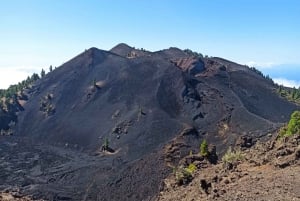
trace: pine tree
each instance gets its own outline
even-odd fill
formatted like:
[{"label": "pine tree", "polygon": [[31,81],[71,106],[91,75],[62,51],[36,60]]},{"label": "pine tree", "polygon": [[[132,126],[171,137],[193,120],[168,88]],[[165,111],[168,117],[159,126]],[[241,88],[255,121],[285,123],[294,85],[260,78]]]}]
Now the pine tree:
[{"label": "pine tree", "polygon": [[43,78],[46,74],[44,69],[42,69],[41,74],[41,78]]},{"label": "pine tree", "polygon": [[200,147],[200,155],[205,157],[208,156],[208,144],[206,140],[204,139],[201,144]]},{"label": "pine tree", "polygon": [[93,81],[93,86],[96,87],[97,87],[97,83],[95,78]]},{"label": "pine tree", "polygon": [[107,151],[109,148],[109,142],[108,138],[105,138],[103,143],[102,146],[102,151]]},{"label": "pine tree", "polygon": [[296,98],[295,99],[296,95],[296,88],[294,87],[292,91],[292,99],[295,100]]},{"label": "pine tree", "polygon": [[31,83],[39,79],[40,79],[39,75],[35,73],[34,72],[30,79],[30,81]]},{"label": "pine tree", "polygon": [[298,100],[300,97],[300,91],[299,90],[295,90],[295,100]]},{"label": "pine tree", "polygon": [[291,118],[288,124],[287,129],[286,135],[290,136],[291,135],[298,133],[300,133],[300,111],[295,111],[291,116]]},{"label": "pine tree", "polygon": [[279,85],[279,89],[278,90],[280,94],[282,91],[282,85]]}]

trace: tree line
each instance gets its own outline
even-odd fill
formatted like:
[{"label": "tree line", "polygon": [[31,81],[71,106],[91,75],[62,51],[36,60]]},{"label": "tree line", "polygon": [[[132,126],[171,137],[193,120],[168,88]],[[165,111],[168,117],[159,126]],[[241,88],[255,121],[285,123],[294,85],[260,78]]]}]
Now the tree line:
[{"label": "tree line", "polygon": [[277,90],[280,95],[281,96],[288,99],[290,101],[292,101],[300,104],[300,86],[297,90],[295,87],[291,88],[285,87],[281,85],[280,85]]},{"label": "tree line", "polygon": [[[42,69],[40,74],[34,73],[30,76],[29,76],[24,80],[20,82],[17,84],[10,85],[7,89],[0,89],[0,110],[5,111],[9,113],[12,111],[13,105],[18,105],[15,103],[18,103],[18,99],[26,98],[23,92],[24,92],[25,89],[29,89],[36,81],[46,76],[46,71],[43,69]],[[49,67],[49,72],[52,72],[53,70],[52,66]]]},{"label": "tree line", "polygon": [[[18,92],[22,92],[24,89],[28,88],[36,81],[42,78],[46,75],[46,71],[43,69],[42,68],[40,75],[36,73],[34,73],[30,76],[29,76],[24,80],[20,82],[17,84],[11,85],[6,89],[0,89],[0,99],[6,98],[7,99],[14,98],[12,97],[18,94]],[[51,65],[49,68],[49,72],[51,72],[53,71],[53,67]]]}]

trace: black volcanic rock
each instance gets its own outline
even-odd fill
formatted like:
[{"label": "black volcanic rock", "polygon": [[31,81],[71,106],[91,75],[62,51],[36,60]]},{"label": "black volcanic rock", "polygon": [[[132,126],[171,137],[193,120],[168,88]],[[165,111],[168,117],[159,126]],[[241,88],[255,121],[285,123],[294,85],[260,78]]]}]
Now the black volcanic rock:
[{"label": "black volcanic rock", "polygon": [[[19,112],[15,136],[11,140],[19,146],[13,146],[4,139],[0,139],[0,144],[5,152],[0,152],[0,162],[4,162],[9,155],[13,155],[14,164],[8,163],[9,168],[1,169],[0,182],[0,189],[18,185],[25,194],[32,194],[36,197],[51,200],[59,200],[58,197],[74,200],[122,200],[139,201],[154,197],[158,191],[160,182],[171,171],[165,159],[164,147],[175,139],[174,147],[168,155],[177,154],[181,156],[188,154],[190,150],[198,151],[200,142],[204,138],[216,145],[218,153],[222,153],[228,146],[234,144],[239,136],[261,137],[276,129],[289,118],[290,113],[299,107],[277,96],[274,90],[274,85],[251,71],[247,67],[217,58],[202,58],[194,57],[177,48],[172,48],[156,52],[134,49],[125,44],[119,44],[108,52],[94,48],[87,50],[48,74],[32,87],[28,101],[24,106],[24,111]],[[101,147],[107,138],[109,146],[114,152],[101,152]],[[193,128],[192,134],[181,134],[187,128]],[[47,115],[47,107],[56,109],[54,113]],[[43,111],[39,110],[42,102],[46,108]],[[20,169],[24,172],[23,176],[15,172]]]},{"label": "black volcanic rock", "polygon": [[16,121],[16,115],[9,113],[6,111],[0,108],[0,131],[3,130],[8,130],[9,128],[9,126],[8,126],[11,121]]}]

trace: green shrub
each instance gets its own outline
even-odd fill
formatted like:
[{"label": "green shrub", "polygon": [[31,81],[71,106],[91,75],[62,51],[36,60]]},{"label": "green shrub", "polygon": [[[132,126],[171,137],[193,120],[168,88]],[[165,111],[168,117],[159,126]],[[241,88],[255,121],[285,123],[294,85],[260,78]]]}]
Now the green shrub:
[{"label": "green shrub", "polygon": [[300,134],[300,111],[296,111],[294,112],[293,112],[289,121],[288,125],[281,128],[279,132],[279,138],[284,137],[292,136],[292,135],[296,134]]},{"label": "green shrub", "polygon": [[205,157],[208,156],[209,152],[208,151],[208,144],[206,140],[203,140],[200,146],[200,155]]},{"label": "green shrub", "polygon": [[281,84],[277,89],[277,93],[282,97],[283,97],[292,102],[294,102],[298,104],[300,104],[300,88],[296,89],[295,87],[291,89],[292,88],[283,87]]},{"label": "green shrub", "polygon": [[187,169],[189,168],[178,168],[173,170],[175,174],[175,179],[177,184],[179,185],[183,185],[187,184],[191,182],[193,178],[192,173]]},{"label": "green shrub", "polygon": [[186,168],[184,169],[187,171],[192,174],[196,171],[197,168],[196,165],[195,165],[193,163],[189,164],[190,165]]},{"label": "green shrub", "polygon": [[287,126],[283,126],[285,127],[281,127],[279,131],[278,137],[279,139],[285,136],[286,136],[287,128]]},{"label": "green shrub", "polygon": [[229,163],[234,164],[238,162],[238,161],[242,161],[244,158],[244,157],[241,151],[240,150],[234,151],[230,146],[229,148],[225,154],[222,158],[222,161],[225,163]]},{"label": "green shrub", "polygon": [[292,113],[291,118],[287,126],[287,128],[286,135],[289,136],[293,135],[297,133],[300,133],[300,111],[296,111]]}]

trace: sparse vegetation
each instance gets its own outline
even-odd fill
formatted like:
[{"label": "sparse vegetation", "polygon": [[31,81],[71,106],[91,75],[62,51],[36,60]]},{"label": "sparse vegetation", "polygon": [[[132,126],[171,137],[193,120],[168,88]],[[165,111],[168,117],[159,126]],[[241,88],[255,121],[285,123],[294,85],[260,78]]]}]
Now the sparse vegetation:
[{"label": "sparse vegetation", "polygon": [[[25,95],[24,90],[25,89],[30,87],[32,83],[39,79],[39,75],[34,73],[30,78],[28,75],[27,79],[22,81],[15,85],[11,85],[8,89],[4,89],[0,90],[0,107],[1,117],[5,119],[6,118],[16,121],[16,112],[20,111],[23,109],[19,102],[19,100],[26,100],[27,96]],[[6,125],[2,124],[2,129],[9,133],[10,125]]]},{"label": "sparse vegetation", "polygon": [[193,51],[189,49],[186,49],[183,51],[189,55],[197,57],[203,58],[203,55],[200,53]]},{"label": "sparse vegetation", "polygon": [[5,98],[11,99],[9,98],[11,98],[19,92],[22,92],[24,89],[29,88],[30,85],[40,78],[38,74],[34,73],[32,76],[28,76],[27,79],[22,81],[15,85],[11,85],[8,89],[0,89],[0,99]]},{"label": "sparse vegetation", "polygon": [[175,177],[175,180],[177,185],[185,185],[192,181],[194,177],[193,178],[193,173],[195,172],[197,168],[195,164],[192,163],[187,166],[189,167],[185,167],[179,166],[181,167],[173,167],[173,173]]},{"label": "sparse vegetation", "polygon": [[269,81],[273,84],[274,84],[274,82],[270,76],[269,75],[265,75],[259,70],[254,67],[248,67],[249,69],[262,77]]},{"label": "sparse vegetation", "polygon": [[196,171],[197,167],[192,162],[189,166],[185,168],[183,167],[176,168],[176,167],[173,168],[173,172],[175,177],[176,184],[179,185],[185,185],[189,183],[193,180],[193,173]]},{"label": "sparse vegetation", "polygon": [[208,144],[206,140],[204,139],[201,144],[200,147],[200,155],[206,157],[209,155],[208,148]]},{"label": "sparse vegetation", "polygon": [[43,78],[46,74],[45,70],[43,68],[41,71],[41,78]]},{"label": "sparse vegetation", "polygon": [[138,56],[138,55],[135,51],[131,51],[127,54],[127,58],[134,58]]},{"label": "sparse vegetation", "polygon": [[231,164],[233,165],[244,159],[244,157],[241,151],[239,150],[232,150],[232,149],[230,146],[227,151],[223,157],[222,156],[222,161],[226,164]]},{"label": "sparse vegetation", "polygon": [[54,106],[51,102],[53,98],[53,94],[48,93],[47,95],[43,97],[40,101],[40,111],[44,112],[47,116],[53,115],[55,112],[55,108]]},{"label": "sparse vegetation", "polygon": [[281,97],[283,97],[292,102],[294,102],[298,104],[300,104],[300,86],[297,90],[294,86],[294,88],[283,87],[285,86],[279,85],[277,89],[277,91]]},{"label": "sparse vegetation", "polygon": [[263,77],[265,77],[263,73],[259,70],[254,67],[249,67],[250,71],[251,70],[257,74]]},{"label": "sparse vegetation", "polygon": [[192,164],[188,164],[190,165],[185,169],[192,174],[196,171],[197,168],[195,164],[191,163]]},{"label": "sparse vegetation", "polygon": [[105,138],[102,146],[102,150],[105,151],[109,149],[109,142],[108,138]]},{"label": "sparse vegetation", "polygon": [[189,183],[193,180],[193,176],[191,171],[187,168],[183,168],[181,167],[179,168],[175,168],[173,171],[175,175],[176,184],[179,185],[185,185]]}]

